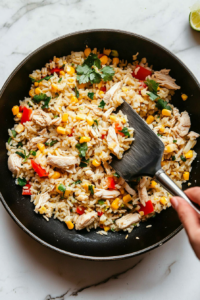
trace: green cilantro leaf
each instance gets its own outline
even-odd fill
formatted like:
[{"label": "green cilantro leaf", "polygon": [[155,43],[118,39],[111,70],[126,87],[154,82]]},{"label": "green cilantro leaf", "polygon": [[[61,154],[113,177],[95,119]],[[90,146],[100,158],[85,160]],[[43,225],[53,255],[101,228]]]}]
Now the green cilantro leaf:
[{"label": "green cilantro leaf", "polygon": [[7,142],[9,145],[12,139],[12,137],[9,137],[8,141]]},{"label": "green cilantro leaf", "polygon": [[54,76],[52,75],[48,76],[47,76],[37,81],[38,83],[44,80],[48,80],[47,81],[52,77]]},{"label": "green cilantro leaf", "polygon": [[104,108],[106,104],[104,101],[105,100],[102,100],[99,105],[98,107],[102,109],[104,109]]},{"label": "green cilantro leaf", "polygon": [[85,158],[82,158],[81,162],[79,166],[80,167],[84,168],[85,166],[86,168],[89,162],[89,159],[86,160]]},{"label": "green cilantro leaf", "polygon": [[106,202],[103,200],[99,200],[98,203],[100,205],[102,205]]},{"label": "green cilantro leaf", "polygon": [[25,178],[22,178],[18,177],[17,182],[18,180],[18,185],[23,187],[24,186],[25,186],[27,182]]},{"label": "green cilantro leaf", "polygon": [[127,127],[125,127],[121,130],[118,130],[118,131],[123,133],[125,136],[130,137],[130,134]]},{"label": "green cilantro leaf", "polygon": [[[95,118],[94,123],[97,123],[96,124],[97,127],[98,126],[98,122]],[[95,124],[93,124],[92,127],[96,126],[95,125]]]},{"label": "green cilantro leaf", "polygon": [[93,185],[89,185],[88,188],[88,189],[92,196],[93,194],[94,196],[94,189]]},{"label": "green cilantro leaf", "polygon": [[118,178],[120,178],[120,176],[116,171],[113,175]]},{"label": "green cilantro leaf", "polygon": [[148,79],[144,82],[148,87],[149,91],[155,94],[157,94],[158,87],[159,85],[156,81]]},{"label": "green cilantro leaf", "polygon": [[79,150],[79,155],[81,158],[86,156],[86,152],[88,148],[87,143],[85,142],[81,144],[79,143],[77,143],[75,147]]},{"label": "green cilantro leaf", "polygon": [[172,161],[175,161],[176,157],[174,156],[172,156]]},{"label": "green cilantro leaf", "polygon": [[33,99],[34,102],[39,103],[40,101],[44,101],[49,97],[45,94],[41,93],[42,94],[36,95],[34,96]]},{"label": "green cilantro leaf", "polygon": [[59,84],[62,80],[62,76],[58,81]]},{"label": "green cilantro leaf", "polygon": [[172,109],[168,104],[168,102],[164,101],[166,100],[160,99],[157,101],[156,107],[161,110],[163,109],[172,110]]},{"label": "green cilantro leaf", "polygon": [[49,108],[49,103],[51,99],[51,97],[47,97],[49,98],[46,98],[46,100],[44,100],[44,106],[43,104],[42,109]]},{"label": "green cilantro leaf", "polygon": [[96,66],[99,70],[101,66],[101,62],[100,60],[96,54],[90,53],[90,54],[85,60],[83,64],[83,66],[86,65],[91,68],[92,66]]},{"label": "green cilantro leaf", "polygon": [[20,141],[17,145],[17,148],[24,146],[23,145],[22,141],[21,143]]},{"label": "green cilantro leaf", "polygon": [[13,137],[15,138],[17,134],[15,130],[11,130]]},{"label": "green cilantro leaf", "polygon": [[147,92],[149,93],[146,93],[152,101],[155,101],[159,96],[158,95],[151,92]]},{"label": "green cilantro leaf", "polygon": [[30,76],[28,77],[30,78],[32,83],[36,82],[36,80]]},{"label": "green cilantro leaf", "polygon": [[17,154],[23,158],[25,159],[26,155],[21,152],[17,151],[16,150],[16,154]]},{"label": "green cilantro leaf", "polygon": [[173,140],[173,143],[177,143],[177,140]]},{"label": "green cilantro leaf", "polygon": [[112,226],[111,228],[111,231],[114,232],[115,232],[115,230]]},{"label": "green cilantro leaf", "polygon": [[158,133],[157,132],[157,136],[162,137],[162,135]]},{"label": "green cilantro leaf", "polygon": [[91,100],[93,100],[94,94],[95,93],[90,93],[89,91],[88,96]]},{"label": "green cilantro leaf", "polygon": [[102,72],[101,76],[104,82],[105,81],[110,81],[112,80],[115,73],[114,69],[111,67],[107,66],[105,67],[100,71]]},{"label": "green cilantro leaf", "polygon": [[36,151],[31,150],[29,153],[29,155],[37,156],[36,155]]},{"label": "green cilantro leaf", "polygon": [[180,157],[183,162],[187,161],[186,160],[186,157],[183,155],[180,156]]},{"label": "green cilantro leaf", "polygon": [[79,98],[79,92],[76,86],[75,89],[75,94],[76,98]]},{"label": "green cilantro leaf", "polygon": [[83,182],[80,180],[78,180],[74,182],[75,186],[77,184],[81,184]]}]

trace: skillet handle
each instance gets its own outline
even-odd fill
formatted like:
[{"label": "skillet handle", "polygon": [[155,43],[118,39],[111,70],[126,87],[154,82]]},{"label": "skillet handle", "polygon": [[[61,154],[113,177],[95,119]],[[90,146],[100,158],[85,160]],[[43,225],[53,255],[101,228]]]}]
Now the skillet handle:
[{"label": "skillet handle", "polygon": [[191,201],[181,189],[165,174],[164,170],[161,169],[157,171],[155,175],[156,179],[168,192],[174,196],[178,196],[182,198],[186,201],[187,201],[190,206],[199,214],[200,214],[200,211],[197,205],[196,207],[194,202],[193,204]]}]

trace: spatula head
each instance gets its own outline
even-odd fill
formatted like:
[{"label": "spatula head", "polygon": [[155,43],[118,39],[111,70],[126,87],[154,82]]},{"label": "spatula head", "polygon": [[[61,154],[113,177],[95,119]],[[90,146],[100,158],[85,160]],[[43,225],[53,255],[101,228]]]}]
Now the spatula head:
[{"label": "spatula head", "polygon": [[126,181],[130,181],[136,177],[144,175],[148,176],[153,177],[157,171],[161,168],[161,161],[164,149],[164,144],[159,138],[149,127],[145,122],[132,108],[126,101],[118,108],[127,116],[129,123],[130,127],[133,127],[135,131],[134,134],[135,141],[131,145],[130,149],[126,151],[121,161],[114,156],[111,165]]}]

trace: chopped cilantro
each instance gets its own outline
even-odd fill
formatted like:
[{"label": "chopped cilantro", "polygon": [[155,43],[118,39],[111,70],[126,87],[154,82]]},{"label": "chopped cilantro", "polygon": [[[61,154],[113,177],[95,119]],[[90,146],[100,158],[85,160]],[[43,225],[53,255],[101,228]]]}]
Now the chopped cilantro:
[{"label": "chopped cilantro", "polygon": [[79,155],[81,158],[85,157],[87,149],[88,149],[87,143],[85,142],[81,144],[79,143],[76,144],[76,147],[79,151]]},{"label": "chopped cilantro", "polygon": [[36,156],[36,151],[31,150],[29,153],[29,155]]},{"label": "chopped cilantro", "polygon": [[37,81],[38,83],[44,80],[48,80],[47,81],[52,77],[54,76],[52,75],[48,76],[47,76]]},{"label": "chopped cilantro", "polygon": [[174,156],[172,156],[172,161],[175,161],[176,157]]},{"label": "chopped cilantro", "polygon": [[97,73],[95,69],[91,69],[88,65],[85,65],[81,66],[77,66],[76,70],[78,75],[77,74],[77,79],[79,83],[79,84],[84,83],[91,82],[92,84],[95,83],[99,83],[101,80],[101,75],[98,73]]},{"label": "chopped cilantro", "polygon": [[93,185],[89,185],[88,188],[88,189],[92,196],[93,194],[94,196],[94,189]]},{"label": "chopped cilantro", "polygon": [[130,137],[130,134],[127,127],[125,127],[121,130],[118,130],[118,131],[123,133],[125,136]]},{"label": "chopped cilantro", "polygon": [[106,202],[103,200],[99,200],[98,203],[100,205],[102,205]]},{"label": "chopped cilantro", "polygon": [[183,162],[187,161],[186,160],[186,157],[183,155],[180,156],[180,157]]},{"label": "chopped cilantro", "polygon": [[46,147],[47,146],[51,146],[50,147],[57,143],[59,141],[55,140],[53,140],[49,143],[45,142]]},{"label": "chopped cilantro", "polygon": [[18,177],[17,182],[18,180],[18,185],[22,186],[22,187],[26,185],[27,182],[25,178],[22,178]]},{"label": "chopped cilantro", "polygon": [[[98,126],[98,122],[95,118],[94,123],[96,123],[96,126]],[[94,124],[93,125],[94,127]]]},{"label": "chopped cilantro", "polygon": [[98,107],[102,109],[104,109],[104,108],[106,104],[104,101],[105,100],[102,100],[99,105]]},{"label": "chopped cilantro", "polygon": [[36,82],[36,80],[30,76],[28,77],[30,78],[32,83]]},{"label": "chopped cilantro", "polygon": [[84,65],[86,65],[91,68],[92,66],[96,66],[99,70],[101,66],[101,62],[100,60],[96,54],[90,53],[90,54],[85,60],[83,64]]},{"label": "chopped cilantro", "polygon": [[118,178],[120,178],[120,176],[116,171],[113,175]]},{"label": "chopped cilantro", "polygon": [[104,82],[105,81],[110,81],[112,80],[115,73],[114,69],[111,67],[107,66],[105,67],[101,70],[102,74],[101,76]]},{"label": "chopped cilantro", "polygon": [[60,117],[58,115],[54,115],[53,119],[54,117],[54,119]]},{"label": "chopped cilantro", "polygon": [[119,55],[117,50],[112,50],[111,52],[111,56],[116,57],[120,56]]},{"label": "chopped cilantro", "polygon": [[17,144],[17,148],[18,148],[23,146],[22,142],[20,142]]},{"label": "chopped cilantro", "polygon": [[157,132],[157,136],[162,137],[162,135],[158,133]]},{"label": "chopped cilantro", "polygon": [[82,158],[81,162],[79,166],[80,167],[84,168],[85,166],[86,168],[89,162],[89,159],[86,160],[85,158]]},{"label": "chopped cilantro", "polygon": [[77,184],[81,184],[83,182],[80,180],[78,180],[74,182],[69,185],[70,186],[74,184],[76,185]]},{"label": "chopped cilantro", "polygon": [[48,106],[51,99],[51,97],[49,97],[45,94],[41,93],[42,94],[36,95],[34,96],[33,99],[34,102],[38,103],[42,101],[44,102],[44,106],[43,104],[42,109],[50,107]]},{"label": "chopped cilantro", "polygon": [[111,229],[111,231],[115,232],[115,230],[112,226]]},{"label": "chopped cilantro", "polygon": [[172,110],[172,109],[168,104],[168,102],[164,101],[166,100],[160,99],[157,101],[156,107],[161,110],[163,109]]},{"label": "chopped cilantro", "polygon": [[158,87],[159,85],[156,81],[148,79],[144,82],[148,87],[149,91],[155,94],[157,94]]},{"label": "chopped cilantro", "polygon": [[17,151],[16,150],[16,154],[17,154],[23,158],[25,159],[26,155],[24,153]]},{"label": "chopped cilantro", "polygon": [[79,92],[76,86],[75,89],[75,94],[76,98],[79,98]]},{"label": "chopped cilantro", "polygon": [[62,76],[58,81],[59,84],[62,80]]},{"label": "chopped cilantro", "polygon": [[88,96],[91,100],[93,100],[94,94],[95,93],[90,93],[89,91]]},{"label": "chopped cilantro", "polygon": [[17,134],[15,130],[11,130],[13,137],[15,138]]},{"label": "chopped cilantro", "polygon": [[59,183],[58,190],[59,190],[63,193],[63,197],[64,196],[66,189],[66,187],[61,183],[60,185]]},{"label": "chopped cilantro", "polygon": [[7,142],[9,145],[12,139],[12,137],[9,137],[8,141]]},{"label": "chopped cilantro", "polygon": [[148,92],[146,93],[152,101],[156,100],[159,96],[158,95],[151,92]]},{"label": "chopped cilantro", "polygon": [[177,143],[177,140],[173,140],[173,143]]}]

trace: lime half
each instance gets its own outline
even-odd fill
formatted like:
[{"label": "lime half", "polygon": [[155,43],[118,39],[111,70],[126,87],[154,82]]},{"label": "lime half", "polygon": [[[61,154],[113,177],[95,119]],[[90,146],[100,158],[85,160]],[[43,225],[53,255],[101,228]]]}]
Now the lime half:
[{"label": "lime half", "polygon": [[200,8],[196,10],[191,12],[189,16],[189,19],[190,25],[194,30],[199,31],[200,31]]}]

